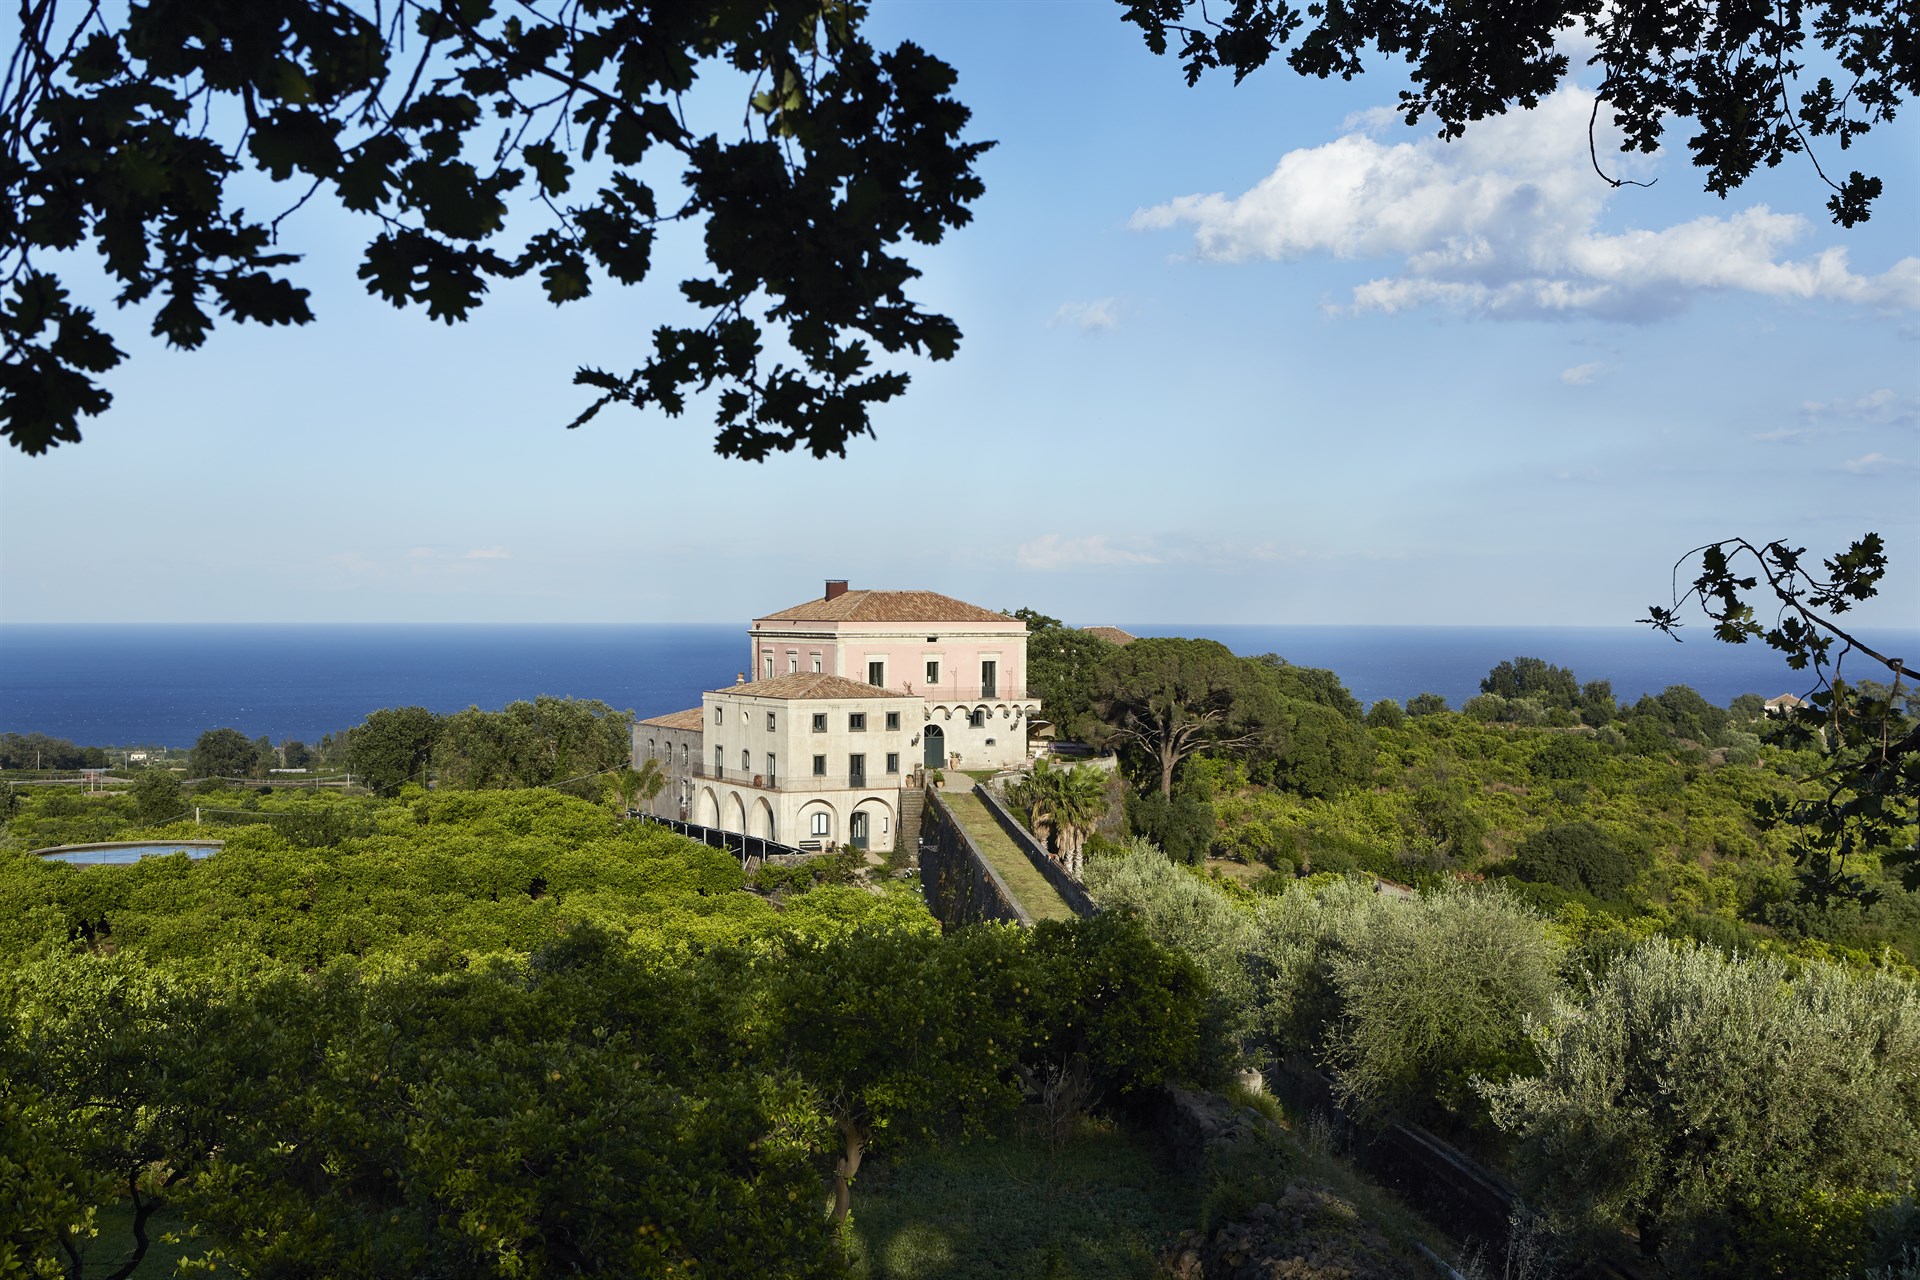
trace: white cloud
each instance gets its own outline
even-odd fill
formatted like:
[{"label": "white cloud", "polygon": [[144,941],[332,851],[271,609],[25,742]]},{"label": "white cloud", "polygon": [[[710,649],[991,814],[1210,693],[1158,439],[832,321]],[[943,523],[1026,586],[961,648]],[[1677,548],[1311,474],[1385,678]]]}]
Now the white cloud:
[{"label": "white cloud", "polygon": [[1049,323],[1049,328],[1064,325],[1074,327],[1086,332],[1109,330],[1119,327],[1118,304],[1115,298],[1106,298],[1088,302],[1067,302],[1060,306]]},{"label": "white cloud", "polygon": [[1158,558],[1145,552],[1114,545],[1108,535],[1098,534],[1067,538],[1054,534],[1047,534],[1018,546],[1015,555],[1016,563],[1023,569],[1046,571],[1103,565],[1152,564],[1161,563]]},{"label": "white cloud", "polygon": [[1807,401],[1802,404],[1802,414],[1809,419],[1831,420],[1836,419],[1872,425],[1910,425],[1920,422],[1920,397],[1899,394],[1890,389],[1882,388],[1858,399],[1823,402]]},{"label": "white cloud", "polygon": [[1559,375],[1561,380],[1569,386],[1583,386],[1591,384],[1599,374],[1606,371],[1609,367],[1603,362],[1588,362],[1563,369]]},{"label": "white cloud", "polygon": [[[1352,307],[1390,312],[1436,303],[1497,316],[1536,317],[1584,314],[1637,322],[1678,311],[1699,291],[1734,291],[1781,298],[1826,299],[1889,309],[1920,308],[1920,258],[1907,257],[1879,276],[1852,272],[1845,248],[1831,247],[1797,260],[1781,255],[1809,229],[1805,219],[1755,206],[1727,217],[1704,217],[1661,229],[1602,233],[1598,222],[1614,192],[1593,173],[1586,146],[1593,95],[1567,87],[1534,109],[1485,120],[1451,145],[1432,138],[1387,145],[1372,136],[1391,113],[1369,113],[1359,119],[1360,128],[1322,146],[1287,152],[1271,174],[1242,195],[1187,195],[1135,213],[1131,225],[1142,231],[1191,226],[1198,257],[1224,263],[1318,257],[1400,260],[1399,271],[1355,286]],[[1647,157],[1609,155],[1624,177],[1646,172]]]},{"label": "white cloud", "polygon": [[1890,458],[1879,452],[1870,452],[1860,457],[1843,461],[1840,465],[1841,469],[1857,475],[1876,475],[1909,469],[1913,464],[1904,460]]}]

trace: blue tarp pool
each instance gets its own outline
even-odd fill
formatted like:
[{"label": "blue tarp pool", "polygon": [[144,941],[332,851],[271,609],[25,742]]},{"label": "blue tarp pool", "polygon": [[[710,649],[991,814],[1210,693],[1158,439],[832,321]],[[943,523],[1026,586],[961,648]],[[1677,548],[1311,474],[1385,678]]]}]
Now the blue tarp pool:
[{"label": "blue tarp pool", "polygon": [[126,842],[63,846],[34,851],[40,857],[77,864],[130,864],[146,857],[184,853],[194,859],[204,858],[218,851],[224,843],[220,841],[165,841],[161,842]]}]

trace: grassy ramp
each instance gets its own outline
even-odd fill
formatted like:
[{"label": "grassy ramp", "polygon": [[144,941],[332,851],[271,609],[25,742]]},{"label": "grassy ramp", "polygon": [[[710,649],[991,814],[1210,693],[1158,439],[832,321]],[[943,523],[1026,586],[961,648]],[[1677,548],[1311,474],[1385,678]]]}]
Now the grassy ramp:
[{"label": "grassy ramp", "polygon": [[943,792],[943,798],[948,808],[1019,902],[1034,919],[1072,919],[1074,912],[1008,835],[978,797],[970,792]]}]

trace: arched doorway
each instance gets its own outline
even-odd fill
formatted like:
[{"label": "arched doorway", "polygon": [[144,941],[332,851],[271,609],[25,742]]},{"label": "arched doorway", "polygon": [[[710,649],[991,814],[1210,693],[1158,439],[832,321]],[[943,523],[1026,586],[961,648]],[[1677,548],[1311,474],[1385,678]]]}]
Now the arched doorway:
[{"label": "arched doorway", "polygon": [[771,807],[765,798],[757,800],[753,834],[772,840],[778,840],[775,818]]},{"label": "arched doorway", "polygon": [[936,724],[928,723],[925,728],[923,737],[924,747],[923,761],[927,768],[944,768],[947,760],[944,742],[944,731]]}]

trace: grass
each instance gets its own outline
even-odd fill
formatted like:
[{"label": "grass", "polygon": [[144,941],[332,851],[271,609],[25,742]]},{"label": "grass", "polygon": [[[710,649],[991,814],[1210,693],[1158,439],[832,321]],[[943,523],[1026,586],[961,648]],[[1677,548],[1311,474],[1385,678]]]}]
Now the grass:
[{"label": "grass", "polygon": [[955,818],[965,829],[988,862],[999,874],[1018,901],[1034,919],[1071,919],[1074,913],[1064,900],[1002,828],[978,797],[969,792],[951,792],[944,793],[944,800]]},{"label": "grass", "polygon": [[[88,1280],[109,1275],[123,1265],[133,1246],[131,1205],[123,1200],[102,1208],[95,1219],[98,1233],[85,1252],[83,1275]],[[165,1232],[181,1229],[181,1220],[164,1206],[148,1220],[149,1249],[130,1280],[160,1280],[177,1275],[176,1264],[181,1258],[197,1252],[191,1242],[170,1243],[161,1238]]]},{"label": "grass", "polygon": [[859,1280],[971,1280],[990,1277],[1059,1277],[1063,1280],[1146,1280],[1156,1274],[1157,1259],[1179,1232],[1199,1219],[1204,1188],[1169,1171],[1156,1139],[1104,1120],[1082,1119],[1070,1141],[1055,1159],[1040,1127],[1029,1116],[988,1140],[918,1152],[894,1165],[876,1161],[860,1178],[853,1200],[852,1274]]}]

